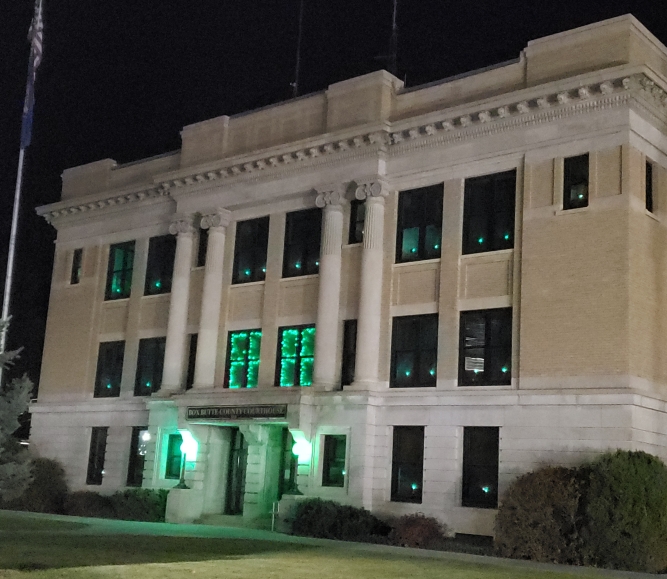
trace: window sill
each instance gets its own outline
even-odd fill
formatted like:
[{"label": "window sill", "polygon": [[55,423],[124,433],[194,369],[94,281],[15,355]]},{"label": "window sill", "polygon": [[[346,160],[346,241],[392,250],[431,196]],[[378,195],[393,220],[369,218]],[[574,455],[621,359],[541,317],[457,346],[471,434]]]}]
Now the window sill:
[{"label": "window sill", "polygon": [[586,212],[590,210],[590,204],[586,206],[578,208],[566,209],[560,208],[555,210],[553,214],[556,216],[581,213]]},{"label": "window sill", "polygon": [[439,257],[437,258],[430,258],[421,260],[417,260],[402,262],[394,262],[393,267],[397,268],[420,264],[419,265],[437,264],[441,262],[441,258]]},{"label": "window sill", "polygon": [[461,254],[460,259],[463,260],[469,260],[477,258],[490,258],[507,256],[511,255],[515,248],[506,248],[508,249],[495,250],[473,253]]},{"label": "window sill", "polygon": [[129,301],[130,297],[128,296],[129,297],[117,298],[112,298],[110,299],[106,298],[104,299],[104,303],[116,303],[124,301]]},{"label": "window sill", "polygon": [[316,274],[306,274],[302,275],[285,277],[281,277],[281,282],[287,281],[294,280],[313,279],[319,277],[319,273],[314,273]]},{"label": "window sill", "polygon": [[491,389],[495,390],[500,389],[511,389],[513,388],[511,384],[495,384],[465,385],[457,384],[457,390],[462,389],[470,390],[487,389]]},{"label": "window sill", "polygon": [[230,287],[237,287],[241,286],[246,287],[256,285],[263,285],[267,282],[264,280],[259,280],[261,281],[242,282],[232,283],[231,282]]},{"label": "window sill", "polygon": [[157,298],[170,295],[171,294],[171,290],[170,292],[166,292],[154,294],[145,294],[140,297],[144,298]]},{"label": "window sill", "polygon": [[356,243],[351,243],[343,244],[342,247],[343,249],[347,248],[351,248],[358,247],[363,245],[363,242],[354,242]]},{"label": "window sill", "polygon": [[661,221],[659,217],[653,212],[652,212],[647,209],[645,209],[645,214],[649,217],[658,222],[660,222]]}]

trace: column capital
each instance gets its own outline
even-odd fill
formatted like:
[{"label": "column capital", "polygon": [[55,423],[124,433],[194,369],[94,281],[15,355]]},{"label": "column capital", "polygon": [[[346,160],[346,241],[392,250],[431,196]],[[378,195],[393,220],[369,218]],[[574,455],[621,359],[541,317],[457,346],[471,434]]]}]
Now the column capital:
[{"label": "column capital", "polygon": [[377,177],[373,177],[365,179],[358,179],[354,181],[355,187],[355,196],[357,200],[364,200],[372,198],[385,198],[388,194],[388,188],[385,182],[381,179]]},{"label": "column capital", "polygon": [[188,214],[175,214],[172,218],[169,227],[169,233],[173,235],[186,234],[194,234],[193,220],[193,216]]},{"label": "column capital", "polygon": [[315,191],[317,193],[316,202],[316,206],[323,209],[325,208],[340,209],[346,203],[345,194],[346,186],[342,183],[333,183],[335,184],[326,185],[316,188]]},{"label": "column capital", "polygon": [[216,210],[212,211],[203,212],[201,219],[201,229],[208,229],[221,227],[225,228],[231,223],[231,213],[229,210],[222,208],[217,208]]}]

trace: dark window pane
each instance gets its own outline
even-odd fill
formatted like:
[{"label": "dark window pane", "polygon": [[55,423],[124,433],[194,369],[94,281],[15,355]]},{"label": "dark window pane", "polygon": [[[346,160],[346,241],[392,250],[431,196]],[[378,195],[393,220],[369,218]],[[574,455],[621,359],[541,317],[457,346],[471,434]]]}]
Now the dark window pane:
[{"label": "dark window pane", "polygon": [[141,339],[139,343],[139,348],[134,394],[136,396],[147,396],[161,388],[166,338],[164,337],[156,337],[158,338]]},{"label": "dark window pane", "polygon": [[579,208],[588,206],[589,155],[585,154],[580,156],[565,158],[564,164],[563,210]]},{"label": "dark window pane", "polygon": [[144,295],[156,295],[171,292],[171,287],[176,246],[176,236],[172,235],[165,235],[151,238],[149,242],[146,276],[145,280]]},{"label": "dark window pane", "polygon": [[165,479],[179,479],[180,477],[182,459],[182,455],[180,447],[183,441],[181,434],[173,434],[168,436],[167,453],[165,471]]},{"label": "dark window pane", "polygon": [[357,320],[345,320],[344,324],[343,339],[342,368],[342,385],[349,385],[354,382],[356,359],[356,346]]},{"label": "dark window pane", "polygon": [[288,213],[286,217],[286,224],[283,269],[283,277],[291,277],[314,274],[319,271],[319,261],[321,237],[321,225],[322,211],[318,208]]},{"label": "dark window pane", "polygon": [[233,275],[233,284],[264,281],[266,272],[266,261],[268,242],[269,216],[260,218],[237,222]]},{"label": "dark window pane", "polygon": [[187,358],[188,362],[185,387],[187,390],[191,389],[194,383],[195,368],[197,351],[198,334],[192,334],[189,336],[188,351],[188,356]]},{"label": "dark window pane", "polygon": [[124,341],[116,341],[112,342],[103,342],[99,345],[96,377],[94,391],[94,397],[119,397],[120,391],[125,343]]},{"label": "dark window pane", "polygon": [[421,503],[422,499],[424,445],[424,426],[394,426],[393,433],[392,468],[391,491],[391,501],[398,502],[408,502]]},{"label": "dark window pane", "polygon": [[391,366],[390,387],[394,388],[417,387],[432,387],[436,385],[437,365],[437,345],[438,317],[436,313],[427,315],[399,317],[394,318],[392,325]]},{"label": "dark window pane", "polygon": [[511,381],[512,314],[511,308],[461,312],[460,323],[459,368],[459,385],[467,386],[476,385],[509,385]]},{"label": "dark window pane", "polygon": [[279,329],[278,338],[278,354],[276,362],[276,385],[283,387],[300,386],[312,386],[314,357],[315,325],[307,325],[305,326],[283,327]]},{"label": "dark window pane", "polygon": [[87,471],[86,484],[91,485],[101,485],[103,479],[108,427],[93,427],[91,433],[91,438]]},{"label": "dark window pane", "polygon": [[130,455],[128,467],[127,482],[127,486],[138,487],[142,486],[147,442],[150,437],[146,426],[142,426],[132,428],[132,432],[130,448]]},{"label": "dark window pane", "polygon": [[105,300],[122,299],[130,297],[135,245],[135,241],[123,242],[125,243],[115,244],[110,246],[106,285],[105,294]]},{"label": "dark window pane", "polygon": [[463,507],[492,508],[497,508],[498,500],[499,433],[499,427],[465,427],[463,444],[462,503]]},{"label": "dark window pane", "polygon": [[399,200],[397,234],[396,262],[406,262],[437,258],[440,257],[442,232],[443,189],[442,185],[435,185],[427,187],[400,192]]},{"label": "dark window pane", "polygon": [[206,262],[207,249],[208,243],[208,229],[204,229],[200,228],[199,231],[198,241],[197,256],[196,266],[201,267],[205,266]]},{"label": "dark window pane", "polygon": [[351,244],[363,242],[363,233],[365,220],[366,208],[365,202],[356,199],[351,202],[349,235],[348,242]]},{"label": "dark window pane", "polygon": [[70,275],[70,284],[75,285],[80,283],[82,275],[82,267],[83,249],[79,248],[74,250],[72,258],[72,263]]},{"label": "dark window pane", "polygon": [[645,200],[646,208],[649,212],[653,212],[653,165],[650,161],[646,161],[645,170]]},{"label": "dark window pane", "polygon": [[329,487],[344,487],[345,476],[346,444],[346,435],[324,435],[324,442],[323,463],[322,480],[322,486]]}]

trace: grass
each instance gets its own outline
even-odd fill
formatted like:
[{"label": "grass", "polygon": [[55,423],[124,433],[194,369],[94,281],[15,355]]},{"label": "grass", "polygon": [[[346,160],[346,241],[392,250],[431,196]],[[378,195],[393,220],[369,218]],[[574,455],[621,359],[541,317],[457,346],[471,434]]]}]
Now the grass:
[{"label": "grass", "polygon": [[[86,578],[123,579],[173,579],[187,577],[202,579],[264,579],[279,578],[302,579],[337,579],[341,577],[360,579],[397,579],[418,577],[422,579],[504,579],[514,578],[559,579],[573,576],[568,573],[465,562],[394,554],[375,551],[350,550],[346,544],[310,545],[264,540],[233,538],[209,538],[116,534],[109,527],[97,526],[92,522],[62,521],[0,512],[0,579],[82,579]],[[583,579],[589,574],[577,574]]]}]

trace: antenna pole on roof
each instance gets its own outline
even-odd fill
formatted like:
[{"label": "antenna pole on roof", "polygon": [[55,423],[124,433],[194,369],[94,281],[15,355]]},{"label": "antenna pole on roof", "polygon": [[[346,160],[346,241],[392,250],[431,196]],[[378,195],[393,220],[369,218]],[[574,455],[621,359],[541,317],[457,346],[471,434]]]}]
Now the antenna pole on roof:
[{"label": "antenna pole on roof", "polygon": [[300,66],[302,36],[303,30],[303,22],[304,0],[300,0],[300,2],[298,32],[295,68],[295,75],[294,80],[291,84],[293,91],[292,95],[294,98],[298,96],[299,88]]},{"label": "antenna pole on roof", "polygon": [[397,57],[398,47],[398,39],[397,16],[397,10],[398,0],[394,0],[393,3],[392,29],[390,45],[389,66],[391,73],[396,76],[398,75]]}]

